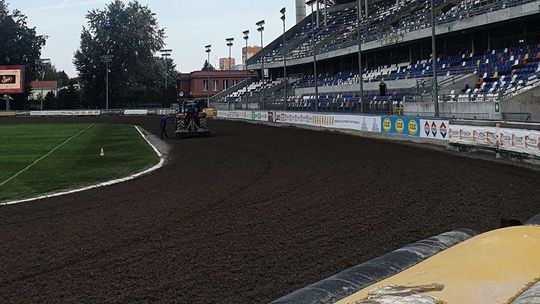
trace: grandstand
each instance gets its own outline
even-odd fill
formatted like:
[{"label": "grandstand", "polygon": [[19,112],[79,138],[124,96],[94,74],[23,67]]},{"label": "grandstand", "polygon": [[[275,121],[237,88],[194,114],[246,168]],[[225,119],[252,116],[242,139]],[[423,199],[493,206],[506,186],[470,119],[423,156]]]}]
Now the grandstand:
[{"label": "grandstand", "polygon": [[[225,101],[235,103],[236,108],[245,107],[244,103],[257,103],[257,108],[314,111],[345,111],[390,112],[397,106],[410,115],[433,115],[432,85],[433,73],[431,54],[431,9],[429,0],[362,1],[362,19],[358,21],[357,1],[330,1],[331,5],[308,16],[248,61],[249,69],[260,71],[263,62],[270,78],[264,85],[269,94],[259,94],[263,81],[221,95],[221,99],[214,99],[218,104]],[[441,115],[458,117],[503,118],[540,119],[540,103],[535,96],[539,95],[540,55],[540,1],[521,0],[434,0],[436,16],[437,75]],[[360,98],[358,59],[358,32],[361,32],[364,97]],[[288,99],[284,101],[283,56],[287,58],[288,82]],[[382,80],[388,85],[388,95],[380,96],[378,87]],[[501,104],[501,113],[494,112],[496,102]],[[317,77],[313,74],[315,56],[317,61]],[[246,95],[253,98],[241,98]]]}]

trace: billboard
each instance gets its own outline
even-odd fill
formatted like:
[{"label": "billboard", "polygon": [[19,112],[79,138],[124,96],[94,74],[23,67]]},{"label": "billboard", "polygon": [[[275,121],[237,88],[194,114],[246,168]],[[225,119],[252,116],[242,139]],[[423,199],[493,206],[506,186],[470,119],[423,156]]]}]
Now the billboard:
[{"label": "billboard", "polygon": [[0,94],[18,94],[24,92],[24,66],[0,66]]},{"label": "billboard", "polygon": [[420,119],[420,125],[421,129],[420,136],[423,138],[428,138],[449,141],[449,127],[450,125],[449,120],[431,119]]},{"label": "billboard", "polygon": [[382,133],[388,133],[398,135],[403,135],[407,136],[420,137],[420,119],[416,118],[404,116],[382,116],[381,119]]}]

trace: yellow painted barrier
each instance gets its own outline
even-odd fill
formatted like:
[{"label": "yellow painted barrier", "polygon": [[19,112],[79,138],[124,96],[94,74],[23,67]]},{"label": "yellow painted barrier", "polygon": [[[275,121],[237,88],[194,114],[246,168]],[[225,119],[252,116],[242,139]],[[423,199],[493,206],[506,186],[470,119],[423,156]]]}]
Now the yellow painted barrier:
[{"label": "yellow painted barrier", "polygon": [[[338,304],[369,303],[379,303],[372,300],[384,293],[391,294],[417,292],[417,296],[435,299],[444,303],[465,303],[470,304],[501,303],[508,303],[532,283],[538,281],[540,274],[540,227],[530,226],[521,226],[496,230],[474,237],[428,259],[396,275],[372,285],[338,302]],[[368,296],[373,299],[368,300]]]}]

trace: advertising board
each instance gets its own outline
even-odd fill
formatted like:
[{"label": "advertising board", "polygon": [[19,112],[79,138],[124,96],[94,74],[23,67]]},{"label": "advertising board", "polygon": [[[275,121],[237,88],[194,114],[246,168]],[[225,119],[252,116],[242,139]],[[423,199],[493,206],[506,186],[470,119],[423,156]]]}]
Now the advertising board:
[{"label": "advertising board", "polygon": [[540,157],[540,131],[536,130],[519,129],[511,128],[505,128],[490,126],[458,125],[450,124],[449,143],[490,148],[499,150],[531,155]]},{"label": "advertising board", "polygon": [[398,135],[418,137],[420,136],[420,119],[416,118],[404,116],[382,116],[381,119],[382,133],[386,133]]},{"label": "advertising board", "polygon": [[148,115],[148,110],[124,110],[124,115]]},{"label": "advertising board", "polygon": [[24,92],[24,66],[0,66],[0,94],[18,94]]},{"label": "advertising board", "polygon": [[55,110],[53,111],[30,111],[30,116],[73,116],[73,112],[75,111],[67,110]]},{"label": "advertising board", "polygon": [[428,138],[449,141],[449,124],[450,126],[449,120],[422,119],[420,121],[421,132],[420,130],[420,137],[424,138]]}]

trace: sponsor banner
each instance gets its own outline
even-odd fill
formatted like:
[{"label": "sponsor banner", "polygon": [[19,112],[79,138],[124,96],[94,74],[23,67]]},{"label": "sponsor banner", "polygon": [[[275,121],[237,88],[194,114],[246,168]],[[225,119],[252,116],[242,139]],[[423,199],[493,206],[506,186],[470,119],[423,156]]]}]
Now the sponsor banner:
[{"label": "sponsor banner", "polygon": [[420,122],[421,131],[420,132],[420,137],[424,138],[428,138],[449,141],[449,128],[450,124],[448,120],[437,120],[421,119]]},{"label": "sponsor banner", "polygon": [[101,112],[100,110],[75,110],[77,111],[73,111],[73,115],[76,116],[98,116],[102,113]]},{"label": "sponsor banner", "polygon": [[245,112],[245,113],[249,113],[248,117],[245,117],[245,119],[257,121],[272,122],[274,121],[274,117],[273,113],[269,112],[261,111],[253,111],[249,112]]},{"label": "sponsor banner", "polygon": [[530,154],[535,156],[540,157],[540,131],[536,130],[515,129],[503,128],[499,128],[499,136],[500,140],[499,149],[513,152]]},{"label": "sponsor banner", "polygon": [[148,110],[124,110],[124,115],[148,115]]},{"label": "sponsor banner", "polygon": [[276,122],[281,123],[287,123],[303,125],[313,125],[314,118],[312,113],[306,113],[284,112],[278,113],[276,115]]},{"label": "sponsor banner", "polygon": [[451,125],[449,129],[449,139],[450,143],[454,143],[467,145],[478,146],[493,148],[498,148],[499,139],[499,135],[495,127],[474,126],[458,125]]},{"label": "sponsor banner", "polygon": [[117,110],[100,110],[100,114],[103,115],[123,115],[124,113],[124,111],[123,110],[119,110],[115,109]]},{"label": "sponsor banner", "polygon": [[24,66],[0,66],[0,94],[16,94],[24,92]]},{"label": "sponsor banner", "polygon": [[54,111],[30,111],[30,116],[73,116],[73,112],[75,111],[65,110],[56,110]]},{"label": "sponsor banner", "polygon": [[369,116],[347,115],[334,115],[334,123],[333,127],[343,129],[349,129],[367,132],[372,132],[381,133],[381,116]]},{"label": "sponsor banner", "polygon": [[274,120],[279,123],[284,123],[313,126],[340,129],[345,129],[369,132],[374,132],[381,133],[381,117],[379,116],[350,115],[332,114],[327,114],[284,112],[277,112]]},{"label": "sponsor banner", "polygon": [[474,146],[483,147],[524,154],[528,154],[533,156],[540,157],[540,131],[536,130],[491,127],[462,125],[450,125],[449,137],[450,143]]},{"label": "sponsor banner", "polygon": [[420,119],[416,118],[404,116],[381,116],[382,133],[386,133],[400,135],[418,137],[420,136]]}]

